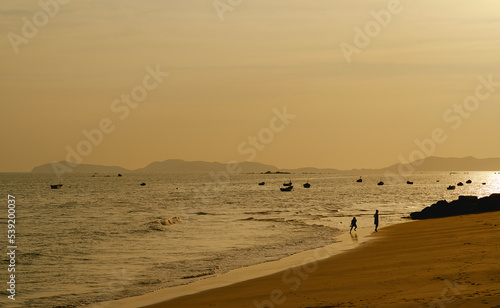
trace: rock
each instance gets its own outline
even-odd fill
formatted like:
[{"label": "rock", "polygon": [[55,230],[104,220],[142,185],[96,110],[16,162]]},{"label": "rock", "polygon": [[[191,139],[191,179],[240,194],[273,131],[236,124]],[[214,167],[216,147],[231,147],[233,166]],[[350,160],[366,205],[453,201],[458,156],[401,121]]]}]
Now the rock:
[{"label": "rock", "polygon": [[413,220],[420,219],[424,219],[444,217],[461,215],[496,211],[500,211],[500,194],[494,194],[480,199],[476,196],[459,196],[460,199],[449,202],[442,200],[430,206],[423,209],[423,211],[411,213],[410,216]]}]

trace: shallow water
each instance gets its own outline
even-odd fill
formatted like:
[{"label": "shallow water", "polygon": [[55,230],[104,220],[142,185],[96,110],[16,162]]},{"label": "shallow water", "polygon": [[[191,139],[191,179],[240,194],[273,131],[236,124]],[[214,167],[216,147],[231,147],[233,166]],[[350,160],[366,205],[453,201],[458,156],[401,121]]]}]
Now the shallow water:
[{"label": "shallow water", "polygon": [[[98,175],[76,174],[65,176],[63,189],[52,190],[49,185],[55,183],[53,176],[27,173],[0,173],[0,180],[4,203],[0,229],[6,232],[7,194],[16,195],[16,241],[17,246],[16,273],[17,293],[15,303],[7,300],[7,293],[3,290],[0,301],[10,307],[50,307],[75,305],[136,295],[157,289],[191,282],[198,279],[226,272],[232,269],[277,259],[297,252],[333,243],[336,235],[347,230],[352,216],[358,217],[358,227],[372,226],[374,209],[380,210],[380,225],[387,225],[402,221],[401,217],[443,199],[451,201],[464,194],[484,196],[500,191],[500,176],[492,172],[462,173],[427,173],[412,175],[413,185],[407,185],[401,178],[378,174],[365,175],[363,183],[355,183],[359,175],[317,174],[268,175],[244,174],[235,176],[228,182],[216,183],[207,175],[126,175],[122,177]],[[445,190],[447,186],[470,178],[474,182],[452,191]],[[291,177],[295,188],[293,192],[280,192],[279,187]],[[181,223],[169,224],[164,220],[180,216]],[[4,253],[2,268],[7,268],[8,259]],[[307,190],[301,186],[308,180],[312,187]],[[8,272],[4,270],[0,275],[6,282]],[[382,178],[387,185],[375,185]],[[256,185],[265,180],[266,186]]]}]

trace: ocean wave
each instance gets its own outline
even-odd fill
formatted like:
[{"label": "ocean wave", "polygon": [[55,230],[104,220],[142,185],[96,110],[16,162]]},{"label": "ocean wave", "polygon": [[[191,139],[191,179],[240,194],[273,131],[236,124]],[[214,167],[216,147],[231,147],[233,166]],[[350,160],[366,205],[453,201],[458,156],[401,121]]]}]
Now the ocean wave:
[{"label": "ocean wave", "polygon": [[126,212],[129,214],[138,213],[144,212],[147,212],[147,209],[139,208],[136,208],[132,209]]},{"label": "ocean wave", "polygon": [[35,257],[39,257],[43,255],[42,253],[38,252],[30,252],[26,253],[23,253],[23,257],[28,257],[26,258]]},{"label": "ocean wave", "polygon": [[172,225],[181,223],[182,219],[179,217],[173,217],[169,219],[158,218],[149,222],[143,225],[145,225],[147,229],[147,230],[152,231],[162,231],[166,230],[167,227]]},{"label": "ocean wave", "polygon": [[62,203],[49,202],[45,203],[42,207],[44,207],[46,206],[50,208],[54,207],[55,208],[64,208],[73,207],[81,205],[81,204],[75,201],[71,200],[72,201],[69,201]]},{"label": "ocean wave", "polygon": [[148,285],[161,284],[162,282],[162,280],[158,279],[149,279],[145,280],[142,280],[137,282],[137,284],[142,285]]},{"label": "ocean wave", "polygon": [[[153,264],[148,274],[151,279],[159,279],[163,281],[159,286],[162,288],[189,283],[201,279],[212,277],[216,275],[225,273],[232,269],[244,267],[265,262],[274,261],[298,252],[325,246],[330,244],[336,241],[332,235],[335,234],[338,229],[314,225],[305,225],[294,232],[279,233],[279,235],[266,243],[258,244],[242,248],[233,248],[216,251],[211,252],[199,258],[171,261]],[[290,228],[295,228],[290,224],[302,224],[301,220],[293,219],[288,220],[279,218],[274,220],[285,223]],[[271,218],[265,221],[272,221]]]},{"label": "ocean wave", "polygon": [[272,222],[277,222],[281,223],[294,224],[307,225],[307,223],[301,220],[297,219],[293,219],[277,218],[259,218],[249,217],[245,219],[241,219],[244,221],[253,221]]},{"label": "ocean wave", "polygon": [[303,215],[309,218],[318,220],[321,219],[331,217],[329,216],[318,214],[311,214],[307,213]]},{"label": "ocean wave", "polygon": [[[131,190],[141,178],[125,177],[122,184],[106,187],[100,182],[90,183],[71,174],[76,189],[53,191],[45,187],[41,190],[34,186],[32,177],[27,175],[19,178],[12,187],[23,187],[25,209],[22,222],[31,227],[23,229],[21,236],[32,255],[20,251],[24,268],[30,273],[22,287],[32,300],[23,301],[23,307],[63,307],[82,302],[98,301],[141,294],[158,288],[184,284],[204,277],[215,265],[222,268],[217,274],[252,264],[275,260],[296,252],[326,245],[332,241],[336,233],[333,226],[345,230],[353,215],[360,216],[360,224],[371,224],[374,211],[377,207],[383,215],[383,224],[399,221],[399,217],[417,208],[449,196],[436,182],[436,175],[420,176],[429,187],[414,186],[410,189],[403,183],[402,194],[395,194],[393,190],[380,190],[377,186],[356,184],[355,181],[333,178],[329,175],[321,176],[324,187],[302,194],[294,194],[292,198],[276,198],[276,194],[255,194],[255,175],[240,175],[242,183],[235,181],[217,194],[194,193],[192,188],[210,180],[209,176],[202,179],[197,175],[157,177],[148,181],[162,183],[149,189]],[[116,280],[108,270],[96,275],[87,268],[97,259],[103,263],[98,265],[111,269],[124,267],[127,271],[127,284],[117,292],[108,290],[109,282]],[[175,215],[182,216],[184,225],[168,224],[167,219]],[[49,283],[59,296],[52,297],[44,292]],[[178,183],[179,191],[171,192],[160,187],[171,188],[172,182]],[[74,277],[68,274],[68,268],[79,277],[79,284],[73,286]],[[199,238],[211,239],[194,248]],[[138,253],[149,256],[147,260],[138,257]],[[42,232],[50,224],[50,234]],[[89,287],[88,292],[81,288],[84,284]],[[53,262],[53,255],[59,256],[57,262]],[[456,177],[451,183],[465,179]],[[0,218],[0,225],[7,221]],[[202,275],[197,278],[181,278]],[[377,174],[375,182],[381,178]]]},{"label": "ocean wave", "polygon": [[289,212],[288,210],[284,211],[276,210],[267,210],[269,211],[265,211],[249,212],[244,212],[244,214],[251,215],[260,215],[277,214],[282,213]]},{"label": "ocean wave", "polygon": [[182,277],[181,279],[191,279],[204,277],[209,276],[215,275],[216,273],[216,269],[213,269],[208,272],[206,272],[194,275],[190,275]]}]

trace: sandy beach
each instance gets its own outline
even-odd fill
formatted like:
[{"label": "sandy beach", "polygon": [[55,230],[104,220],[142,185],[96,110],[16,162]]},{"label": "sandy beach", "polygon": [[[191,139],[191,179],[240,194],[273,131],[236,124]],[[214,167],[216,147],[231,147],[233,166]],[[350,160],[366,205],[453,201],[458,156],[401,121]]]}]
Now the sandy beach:
[{"label": "sandy beach", "polygon": [[[189,295],[162,301],[161,291],[135,298],[112,302],[112,306],[157,308],[166,307],[269,307],[307,307],[316,308],[339,307],[500,307],[500,212],[496,212],[411,222],[389,226],[370,236],[371,240],[361,243],[358,247],[319,261],[306,257],[310,262],[272,274],[223,287],[219,287]],[[324,257],[325,251],[316,250],[314,258]]]},{"label": "sandy beach", "polygon": [[[361,243],[358,247],[319,261],[314,261],[270,275],[161,302],[161,291],[136,298],[113,302],[112,306],[157,308],[166,307],[269,307],[312,307],[316,308],[337,307],[500,307],[500,212],[417,221],[389,226],[371,235],[372,240]],[[318,249],[317,258],[321,255]]]}]

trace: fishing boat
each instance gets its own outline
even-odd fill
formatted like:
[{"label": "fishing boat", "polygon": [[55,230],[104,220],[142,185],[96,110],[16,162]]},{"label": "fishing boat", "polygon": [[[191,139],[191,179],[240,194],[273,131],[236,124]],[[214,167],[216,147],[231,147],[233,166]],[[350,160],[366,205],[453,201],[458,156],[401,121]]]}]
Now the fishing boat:
[{"label": "fishing boat", "polygon": [[466,184],[471,184],[472,183],[472,179],[471,181],[470,179],[466,181]]},{"label": "fishing boat", "polygon": [[377,185],[381,186],[385,184],[383,181],[380,181],[380,183],[379,181]]},{"label": "fishing boat", "polygon": [[307,181],[304,185],[303,183],[303,187],[306,188],[310,188],[311,186]]},{"label": "fishing boat", "polygon": [[291,191],[293,190],[293,186],[286,186],[288,187],[283,187],[279,189],[284,192],[287,191]]},{"label": "fishing boat", "polygon": [[59,189],[64,185],[62,184],[56,184],[54,185],[50,185],[51,187],[51,189]]},{"label": "fishing boat", "polygon": [[145,184],[144,182],[139,185],[141,186],[146,186],[146,182]]},{"label": "fishing boat", "polygon": [[447,190],[454,190],[456,187],[452,185],[449,185],[447,188]]},{"label": "fishing boat", "polygon": [[258,185],[262,186],[265,185],[265,182],[260,182]]},{"label": "fishing boat", "polygon": [[413,183],[412,181],[407,181],[406,183],[410,185],[414,184]]},{"label": "fishing boat", "polygon": [[461,182],[460,182],[456,184],[458,185],[456,186],[461,186],[465,185]]},{"label": "fishing boat", "polygon": [[356,182],[361,183],[363,181],[360,175],[360,178],[356,180]]}]

